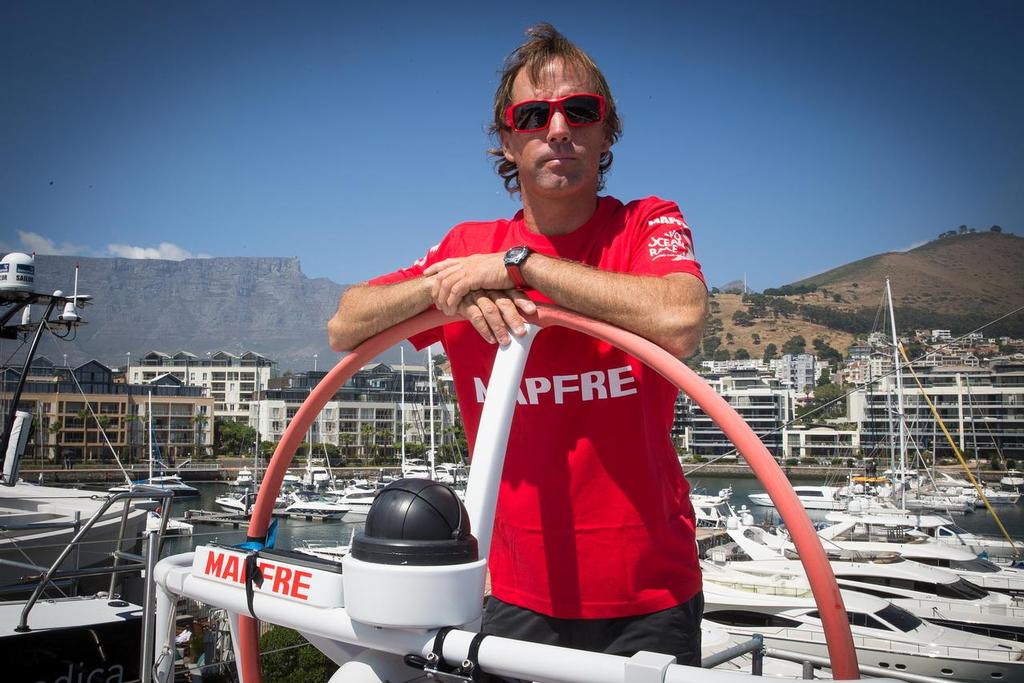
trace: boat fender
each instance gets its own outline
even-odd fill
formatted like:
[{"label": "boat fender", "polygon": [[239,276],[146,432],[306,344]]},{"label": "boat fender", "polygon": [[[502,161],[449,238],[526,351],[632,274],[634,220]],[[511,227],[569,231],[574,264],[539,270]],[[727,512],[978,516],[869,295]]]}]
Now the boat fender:
[{"label": "boat fender", "polygon": [[434,639],[431,651],[426,658],[416,655],[407,655],[403,658],[406,664],[414,668],[423,670],[428,679],[453,683],[487,683],[492,681],[492,677],[482,671],[479,666],[478,659],[480,645],[488,634],[478,633],[473,637],[468,650],[466,659],[457,667],[449,667],[444,663],[443,654],[443,647],[444,641],[448,634],[454,627],[449,626],[439,629]]}]

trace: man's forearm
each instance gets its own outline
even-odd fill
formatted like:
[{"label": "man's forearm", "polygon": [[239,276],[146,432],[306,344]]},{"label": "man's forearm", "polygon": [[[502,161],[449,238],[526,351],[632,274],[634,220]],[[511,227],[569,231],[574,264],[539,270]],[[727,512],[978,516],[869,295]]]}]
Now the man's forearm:
[{"label": "man's forearm", "polygon": [[563,307],[631,331],[652,341],[678,357],[689,356],[696,348],[702,335],[706,308],[706,290],[697,277],[682,273],[660,277],[615,273],[596,269],[571,261],[562,260],[539,254],[532,254],[523,266],[522,271],[525,279],[531,286]]},{"label": "man's forearm", "polygon": [[423,276],[387,285],[353,285],[340,298],[337,311],[328,324],[328,335],[331,348],[337,351],[350,351],[368,338],[425,310],[433,304],[429,279]]}]

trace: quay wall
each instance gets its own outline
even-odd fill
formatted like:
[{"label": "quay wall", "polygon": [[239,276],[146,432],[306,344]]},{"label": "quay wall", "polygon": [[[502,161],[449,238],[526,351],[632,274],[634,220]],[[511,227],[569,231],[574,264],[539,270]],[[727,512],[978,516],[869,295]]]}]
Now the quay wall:
[{"label": "quay wall", "polygon": [[[79,467],[69,470],[58,468],[22,468],[20,474],[24,481],[48,484],[68,484],[122,483],[125,479],[120,469],[108,467]],[[800,466],[783,466],[783,470],[791,481],[823,480],[840,481],[845,479],[851,474],[856,476],[864,473],[844,467]],[[715,477],[753,477],[751,469],[743,464],[719,464],[684,463],[683,468],[688,478]],[[183,469],[178,472],[184,480],[192,482],[226,482],[233,481],[244,464],[219,464],[215,469]],[[338,467],[332,468],[336,476],[343,478],[356,478],[363,477],[374,479],[383,474],[397,475],[400,470],[396,467],[365,467]],[[145,470],[128,470],[133,479],[146,477]],[[989,479],[1003,475],[998,471],[983,471],[983,477]],[[941,468],[952,473],[962,471],[957,467]],[[300,471],[304,463],[296,463],[292,470]]]}]

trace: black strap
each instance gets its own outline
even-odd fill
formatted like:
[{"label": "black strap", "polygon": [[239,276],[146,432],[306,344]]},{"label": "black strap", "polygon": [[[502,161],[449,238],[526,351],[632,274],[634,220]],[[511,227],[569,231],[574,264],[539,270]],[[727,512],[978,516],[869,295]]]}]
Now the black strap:
[{"label": "black strap", "polygon": [[480,645],[487,635],[483,633],[477,633],[472,640],[465,660],[460,668],[461,672],[470,676],[471,680],[475,682],[485,683],[490,680],[490,676],[482,672],[479,666],[478,658]]},{"label": "black strap", "polygon": [[259,552],[257,551],[247,554],[245,561],[245,587],[248,611],[253,618],[257,618],[254,612],[253,602],[254,598],[254,586],[258,587],[262,587],[264,578],[258,566]]},{"label": "black strap", "polygon": [[467,680],[477,683],[486,683],[492,679],[479,668],[478,658],[480,645],[487,635],[482,633],[477,633],[471,641],[466,658],[459,667],[449,667],[445,665],[443,655],[443,647],[446,637],[455,627],[441,627],[436,634],[432,644],[431,651],[427,658],[416,655],[406,655],[403,659],[408,666],[415,668],[422,668],[431,677],[436,677],[442,680],[446,679],[444,675],[448,674],[448,679]]}]

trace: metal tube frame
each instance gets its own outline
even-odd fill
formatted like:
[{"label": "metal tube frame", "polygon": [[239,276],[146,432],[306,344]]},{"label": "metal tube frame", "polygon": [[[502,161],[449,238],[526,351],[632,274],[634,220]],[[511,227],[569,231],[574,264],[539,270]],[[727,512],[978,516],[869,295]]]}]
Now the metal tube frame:
[{"label": "metal tube frame", "polygon": [[[170,491],[129,491],[115,494],[107,499],[97,512],[93,515],[72,539],[44,575],[23,608],[18,625],[15,629],[16,632],[27,632],[31,630],[28,625],[28,618],[29,614],[45,588],[55,576],[59,578],[65,578],[58,571],[72,550],[77,547],[82,537],[86,535],[107,510],[116,502],[125,501],[125,510],[127,510],[129,500],[160,498],[166,500],[174,494]],[[119,568],[116,563],[113,568],[104,568],[101,572],[113,571],[118,572],[125,568]],[[147,583],[153,583],[153,572],[149,571],[146,578]],[[161,531],[166,527],[166,514],[162,520]],[[151,612],[151,605],[144,605],[145,610]],[[132,567],[133,570],[141,567]],[[120,546],[120,537],[118,542]]]}]

